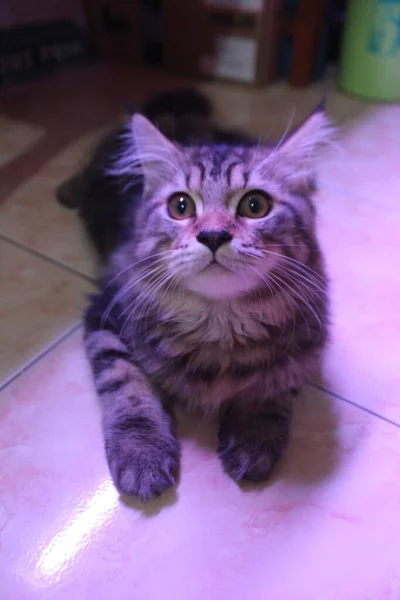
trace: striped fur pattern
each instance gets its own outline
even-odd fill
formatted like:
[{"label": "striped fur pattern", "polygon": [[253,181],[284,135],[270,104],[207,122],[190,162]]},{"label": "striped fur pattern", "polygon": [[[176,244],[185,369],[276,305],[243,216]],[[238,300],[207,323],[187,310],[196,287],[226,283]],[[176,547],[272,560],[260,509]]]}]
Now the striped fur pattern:
[{"label": "striped fur pattern", "polygon": [[[318,146],[329,138],[330,130],[323,110],[317,110],[298,130],[277,145],[179,145],[168,140],[141,115],[133,116],[120,155],[106,176],[132,178],[130,235],[125,235],[108,262],[100,291],[92,300],[85,318],[85,342],[102,408],[107,459],[116,486],[121,492],[148,501],[176,483],[179,470],[179,445],[174,433],[173,403],[219,418],[219,453],[225,469],[235,480],[267,480],[288,443],[293,395],[315,372],[328,337],[327,282],[315,230],[313,163]],[[238,205],[248,190],[261,190],[272,198],[272,210],[263,218],[249,218],[238,215]],[[168,200],[176,191],[189,194],[195,205],[195,216],[178,221],[168,214]],[[203,232],[227,232],[227,241],[214,251],[198,240]],[[136,183],[142,178],[140,195]]]}]

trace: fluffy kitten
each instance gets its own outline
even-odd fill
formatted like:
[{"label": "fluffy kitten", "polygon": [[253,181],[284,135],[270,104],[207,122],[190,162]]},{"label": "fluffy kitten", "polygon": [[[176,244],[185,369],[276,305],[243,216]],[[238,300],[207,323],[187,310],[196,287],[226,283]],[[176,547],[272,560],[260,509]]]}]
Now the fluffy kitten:
[{"label": "fluffy kitten", "polygon": [[[134,114],[121,135],[113,138],[101,161],[93,162],[80,211],[104,258],[108,256],[100,288],[85,315],[85,346],[102,406],[106,456],[115,485],[121,492],[147,501],[175,484],[179,467],[179,444],[174,432],[173,402],[219,418],[219,454],[226,472],[236,480],[266,481],[287,445],[292,411],[292,395],[314,375],[327,337],[327,283],[315,229],[313,164],[317,147],[327,139],[330,131],[323,109],[319,107],[296,131],[275,145],[213,141],[209,143],[173,143],[142,115]],[[101,212],[102,228],[94,223]],[[96,212],[97,201],[103,207]]]}]

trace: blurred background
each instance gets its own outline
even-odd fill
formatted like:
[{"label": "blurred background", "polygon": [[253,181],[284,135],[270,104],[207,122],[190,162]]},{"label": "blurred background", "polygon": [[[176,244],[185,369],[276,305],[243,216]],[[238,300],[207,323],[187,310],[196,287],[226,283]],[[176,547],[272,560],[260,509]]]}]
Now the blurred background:
[{"label": "blurred background", "polygon": [[323,77],[327,64],[337,62],[342,34],[346,0],[190,0],[55,0],[3,0],[0,9],[0,83],[20,81],[48,70],[70,65],[102,60],[134,65],[156,65],[174,73],[192,77],[206,76],[243,82],[254,85],[265,85],[278,77],[287,78],[293,85],[303,86]]}]

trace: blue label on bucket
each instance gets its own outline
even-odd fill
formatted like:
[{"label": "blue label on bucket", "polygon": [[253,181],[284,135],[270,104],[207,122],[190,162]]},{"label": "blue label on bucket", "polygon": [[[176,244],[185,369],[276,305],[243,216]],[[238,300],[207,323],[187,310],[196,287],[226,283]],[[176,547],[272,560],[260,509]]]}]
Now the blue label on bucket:
[{"label": "blue label on bucket", "polygon": [[400,55],[400,0],[377,0],[374,9],[370,34],[368,42],[368,50],[373,53],[382,56],[393,56]]}]

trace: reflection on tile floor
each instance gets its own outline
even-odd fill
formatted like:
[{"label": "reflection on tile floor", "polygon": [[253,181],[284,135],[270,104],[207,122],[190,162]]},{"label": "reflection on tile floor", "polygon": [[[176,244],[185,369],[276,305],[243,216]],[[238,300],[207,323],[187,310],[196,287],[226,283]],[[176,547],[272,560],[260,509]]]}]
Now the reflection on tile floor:
[{"label": "reflection on tile floor", "polygon": [[302,119],[328,88],[328,107],[335,121],[344,127],[341,144],[321,156],[318,201],[319,230],[332,283],[332,342],[326,354],[319,386],[332,393],[309,387],[298,400],[291,446],[279,472],[269,486],[241,489],[224,475],[215,453],[215,430],[189,417],[179,423],[183,450],[181,479],[177,489],[146,508],[120,500],[110,482],[103,454],[99,411],[82,348],[80,331],[61,337],[77,325],[95,267],[74,214],[54,204],[53,187],[72,172],[100,132],[99,127],[69,144],[8,196],[0,207],[0,380],[4,387],[0,395],[0,597],[15,600],[134,598],[138,599],[285,600],[398,600],[400,596],[400,480],[397,475],[400,458],[400,319],[397,307],[400,290],[398,259],[400,250],[399,163],[400,106],[371,106],[341,94],[331,82],[296,91],[281,83],[257,92],[236,85],[202,84],[214,100],[222,121],[264,135],[280,136],[295,105],[294,123]]}]

